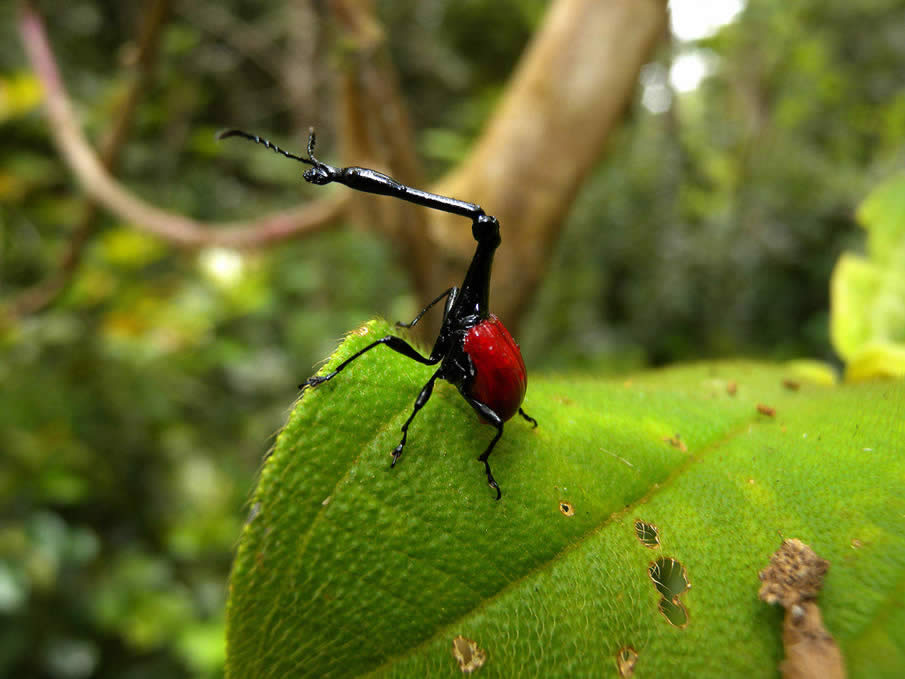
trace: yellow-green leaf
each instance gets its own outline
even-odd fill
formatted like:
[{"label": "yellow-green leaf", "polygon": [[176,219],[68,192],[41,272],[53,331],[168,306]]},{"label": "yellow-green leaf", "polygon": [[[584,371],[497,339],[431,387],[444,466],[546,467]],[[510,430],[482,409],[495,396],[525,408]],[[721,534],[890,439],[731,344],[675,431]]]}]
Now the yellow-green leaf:
[{"label": "yellow-green leaf", "polygon": [[858,218],[868,232],[868,258],[844,252],[833,271],[831,282],[831,339],[836,350],[849,364],[846,377],[861,379],[903,374],[899,355],[905,351],[905,175],[897,175],[879,186],[863,203],[858,211]]}]

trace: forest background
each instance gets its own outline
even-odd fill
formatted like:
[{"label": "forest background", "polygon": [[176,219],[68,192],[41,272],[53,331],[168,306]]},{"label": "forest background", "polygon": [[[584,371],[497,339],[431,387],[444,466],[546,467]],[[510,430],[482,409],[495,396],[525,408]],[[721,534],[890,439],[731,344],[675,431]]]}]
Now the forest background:
[{"label": "forest background", "polygon": [[[462,272],[471,246],[435,226],[420,232],[394,210],[369,223],[336,196],[303,185],[299,166],[255,146],[214,141],[218,129],[241,126],[301,152],[310,124],[318,128],[320,156],[335,164],[375,164],[427,185],[455,186],[504,96],[515,67],[550,6],[539,0],[412,1],[367,3],[150,1],[145,3],[77,1],[0,6],[0,675],[39,677],[214,677],[222,675],[225,583],[256,473],[303,380],[347,332],[375,316],[409,320],[420,307],[434,269]],[[494,291],[531,371],[609,375],[694,359],[742,356],[778,360],[806,357],[841,365],[830,340],[830,276],[841,253],[865,249],[854,210],[872,188],[905,168],[905,8],[894,0],[765,2],[733,4],[710,24],[682,22],[681,5],[633,19],[638,31],[633,62],[575,64],[591,73],[604,66],[623,74],[627,87],[607,90],[613,122],[594,130],[593,158],[576,161],[570,146],[552,143],[532,160],[536,179],[575,171],[574,189],[562,189],[555,217],[537,230],[503,220],[503,245],[539,258],[530,275],[503,264]],[[157,233],[98,199],[96,177],[60,152],[62,122],[43,113],[54,94],[34,60],[42,29],[46,31],[76,124],[128,192],[168,214],[173,231]],[[246,220],[247,240],[238,243],[197,229],[204,223]],[[516,187],[526,196],[546,189],[541,179]],[[454,193],[501,214],[479,194]]]}]

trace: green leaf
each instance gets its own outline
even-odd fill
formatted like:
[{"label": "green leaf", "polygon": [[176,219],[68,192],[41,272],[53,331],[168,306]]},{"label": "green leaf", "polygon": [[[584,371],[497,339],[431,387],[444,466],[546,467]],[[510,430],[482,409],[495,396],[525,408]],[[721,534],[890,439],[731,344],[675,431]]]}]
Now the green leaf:
[{"label": "green leaf", "polygon": [[831,334],[834,347],[848,364],[846,378],[852,380],[883,376],[905,376],[905,175],[897,175],[876,188],[858,209],[858,219],[868,232],[868,258],[846,253],[841,255],[833,272],[831,282]]},{"label": "green leaf", "polygon": [[40,83],[33,74],[24,72],[0,75],[0,124],[27,114],[34,110],[41,102],[43,93]]},{"label": "green leaf", "polygon": [[[378,347],[333,380],[308,391],[296,406],[261,473],[232,573],[227,626],[227,676],[269,678],[316,676],[460,677],[452,643],[472,658],[471,640],[487,655],[480,676],[616,676],[616,655],[628,645],[638,653],[636,676],[774,676],[782,655],[779,611],[757,600],[758,574],[784,537],[799,537],[832,563],[820,602],[826,624],[842,648],[851,676],[897,676],[905,672],[905,407],[904,383],[880,382],[835,386],[807,382],[795,368],[744,363],[697,364],[614,381],[577,377],[530,377],[525,409],[541,423],[537,430],[515,417],[490,458],[504,497],[497,503],[476,459],[492,436],[452,386],[441,382],[412,425],[405,452],[394,469],[389,464],[401,427],[431,370]],[[383,322],[371,322],[344,341],[327,368],[392,330]]]},{"label": "green leaf", "polygon": [[875,188],[859,207],[857,213],[858,221],[869,231],[868,250],[870,258],[881,264],[888,265],[901,265],[905,259],[905,174],[899,174],[892,177]]}]

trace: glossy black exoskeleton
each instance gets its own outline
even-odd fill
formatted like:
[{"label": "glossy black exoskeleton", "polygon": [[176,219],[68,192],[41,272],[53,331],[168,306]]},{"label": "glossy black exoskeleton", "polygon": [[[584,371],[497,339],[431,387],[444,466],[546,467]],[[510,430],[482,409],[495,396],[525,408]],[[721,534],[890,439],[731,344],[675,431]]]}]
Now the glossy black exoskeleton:
[{"label": "glossy black exoskeleton", "polygon": [[330,373],[309,378],[299,388],[305,389],[331,380],[347,366],[373,348],[383,345],[419,363],[439,366],[418,394],[412,412],[402,427],[402,439],[393,452],[393,467],[402,454],[411,423],[430,398],[436,379],[443,379],[455,385],[466,401],[484,421],[496,428],[496,434],[478,459],[484,463],[488,483],[501,498],[501,491],[491,472],[488,458],[503,432],[503,424],[517,412],[536,427],[538,423],[521,409],[527,383],[525,366],[518,346],[498,318],[489,312],[489,285],[494,254],[501,241],[498,219],[489,215],[478,205],[408,187],[377,171],[359,167],[336,168],[318,160],[314,157],[315,136],[312,130],[309,135],[306,158],[287,152],[263,138],[238,130],[228,130],[219,135],[220,139],[237,136],[259,143],[284,156],[312,166],[303,174],[306,181],[319,186],[335,182],[359,191],[388,196],[471,219],[473,236],[478,245],[462,285],[449,288],[434,299],[410,323],[397,323],[398,327],[412,328],[431,307],[446,299],[442,326],[429,356],[424,356],[402,339],[391,334],[377,340],[342,362]]}]

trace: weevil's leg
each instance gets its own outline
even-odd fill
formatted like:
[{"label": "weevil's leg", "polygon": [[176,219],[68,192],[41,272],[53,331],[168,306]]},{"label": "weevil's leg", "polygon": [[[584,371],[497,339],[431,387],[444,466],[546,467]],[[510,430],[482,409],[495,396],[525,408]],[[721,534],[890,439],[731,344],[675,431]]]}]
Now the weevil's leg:
[{"label": "weevil's leg", "polygon": [[432,393],[434,383],[440,375],[442,368],[435,372],[424,386],[416,399],[412,412],[401,428],[402,434],[402,439],[393,452],[393,461],[390,467],[394,467],[398,459],[401,455],[406,442],[408,429],[411,423],[419,411],[428,401]]},{"label": "weevil's leg", "polygon": [[497,491],[497,500],[501,499],[501,490],[494,478],[491,471],[488,459],[494,447],[503,434],[503,421],[497,413],[484,403],[471,398],[465,398],[472,407],[485,421],[494,426],[497,430],[496,434],[486,449],[478,459],[484,463],[488,484]]},{"label": "weevil's leg", "polygon": [[408,323],[404,323],[400,321],[396,321],[396,326],[402,328],[411,328],[416,325],[425,314],[427,312],[437,303],[452,293],[457,288],[453,287],[450,287],[429,303],[425,308],[420,311],[412,321]]},{"label": "weevil's leg", "polygon": [[520,407],[518,411],[519,415],[527,421],[533,425],[533,428],[537,428],[538,424],[537,420],[530,416]]},{"label": "weevil's leg", "polygon": [[441,358],[428,358],[423,356],[409,344],[400,338],[388,335],[367,346],[339,364],[335,370],[324,375],[309,378],[302,384],[298,386],[301,390],[330,380],[355,360],[375,347],[383,345],[409,358],[426,365],[434,365],[439,362]]}]

